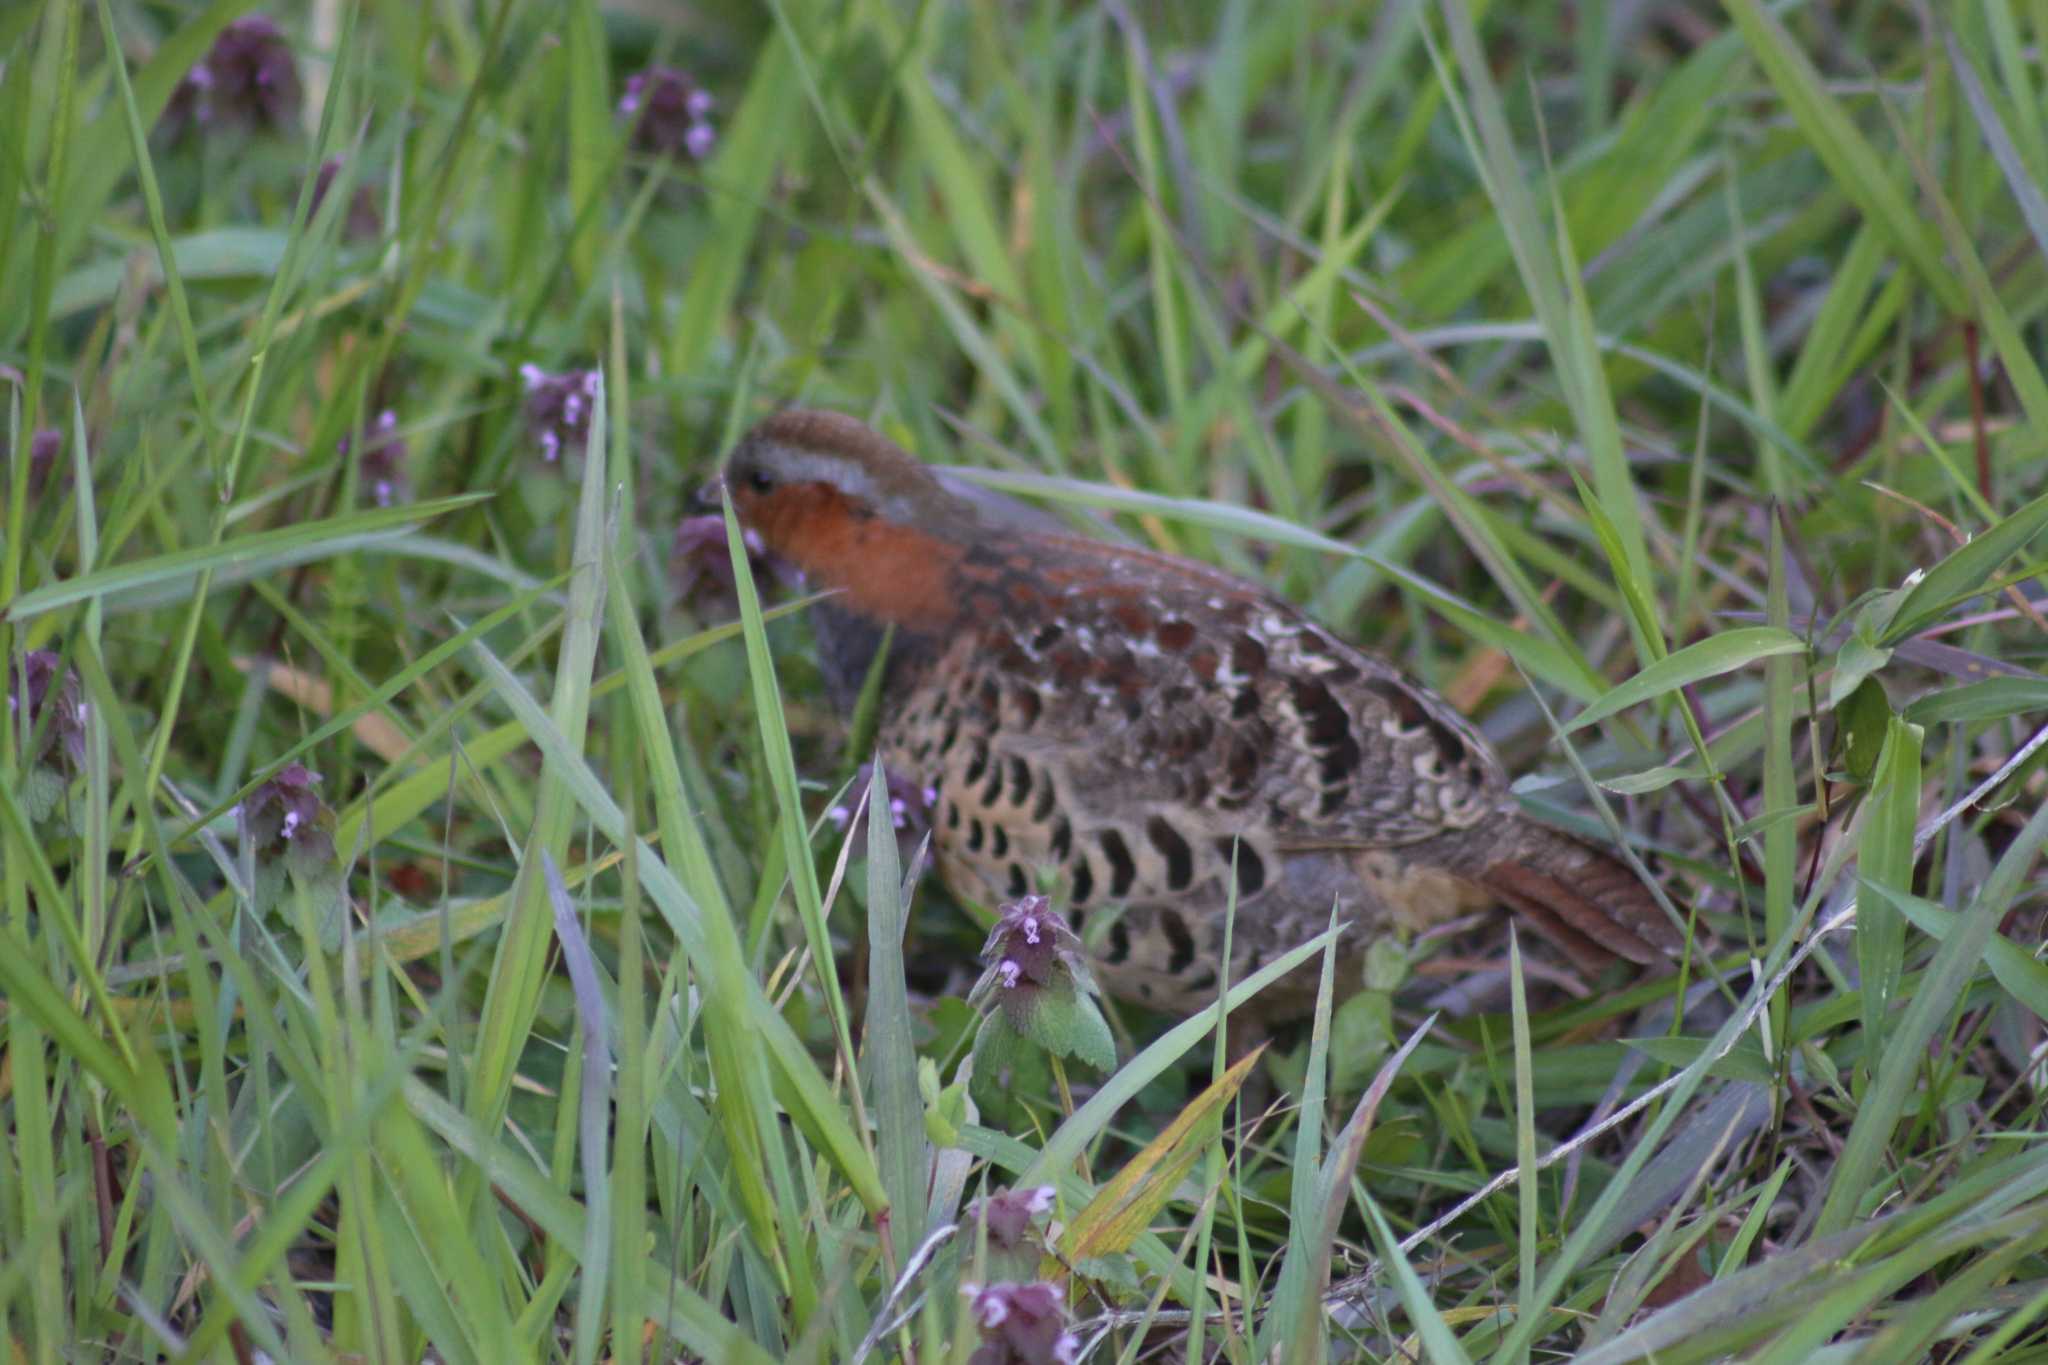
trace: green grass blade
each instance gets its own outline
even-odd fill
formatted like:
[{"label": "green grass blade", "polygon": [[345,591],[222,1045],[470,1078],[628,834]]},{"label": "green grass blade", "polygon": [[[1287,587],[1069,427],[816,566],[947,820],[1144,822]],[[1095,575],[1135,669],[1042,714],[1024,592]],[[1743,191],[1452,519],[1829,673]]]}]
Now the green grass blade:
[{"label": "green grass blade", "polygon": [[487,500],[492,494],[480,493],[387,508],[373,508],[303,525],[287,527],[106,568],[24,593],[8,606],[6,620],[19,624],[74,604],[168,582],[182,583],[199,576],[229,571],[239,566],[259,566],[265,573],[345,552],[364,537],[399,530]]},{"label": "green grass blade", "polygon": [[917,1075],[917,1060],[902,948],[909,907],[898,856],[897,836],[884,766],[877,756],[862,801],[866,808],[867,913],[869,966],[867,1007],[863,1032],[863,1051],[873,1099],[877,1157],[890,1198],[889,1231],[897,1265],[904,1264],[925,1235],[926,1190],[929,1161]]},{"label": "green grass blade", "polygon": [[1886,1186],[1877,1179],[1889,1136],[1905,1110],[1931,1041],[1945,1024],[1967,984],[1981,964],[1999,922],[2048,837],[2048,805],[2036,811],[2001,858],[1992,875],[1942,943],[1929,970],[1901,1018],[1850,1129],[1813,1230],[1817,1239],[1846,1230],[1866,1201]]},{"label": "green grass blade", "polygon": [[1568,734],[1603,720],[1633,706],[1706,679],[1721,676],[1765,659],[1805,652],[1806,642],[1783,628],[1765,626],[1725,631],[1671,653],[1605,693],[1564,727]]}]

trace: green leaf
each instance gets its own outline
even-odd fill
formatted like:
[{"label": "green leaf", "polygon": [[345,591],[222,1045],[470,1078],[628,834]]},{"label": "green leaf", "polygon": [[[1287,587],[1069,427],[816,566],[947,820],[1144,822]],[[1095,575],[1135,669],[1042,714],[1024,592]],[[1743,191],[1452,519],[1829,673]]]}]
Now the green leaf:
[{"label": "green leaf", "polygon": [[1502,651],[1533,676],[1584,702],[1600,696],[1605,680],[1578,656],[1554,640],[1494,619],[1438,585],[1394,561],[1366,552],[1359,556],[1402,586],[1417,595],[1423,603],[1479,642]]},{"label": "green leaf", "polygon": [[2048,677],[2036,678],[2001,676],[1928,694],[1908,704],[1901,713],[1908,722],[1924,725],[1946,722],[1975,722],[2048,709]]},{"label": "green leaf", "polygon": [[50,819],[57,811],[63,801],[69,786],[68,780],[57,767],[38,764],[32,766],[22,779],[21,796],[28,819],[32,824],[40,824]]},{"label": "green leaf", "polygon": [[1054,1056],[1076,1058],[1101,1071],[1115,1069],[1114,1040],[1098,1006],[1090,995],[1077,989],[1048,987],[1035,991],[1029,1004],[1021,1010],[1010,1008],[1006,1000],[1004,1012],[1018,1031]]},{"label": "green leaf", "polygon": [[1062,1254],[1072,1261],[1127,1251],[1176,1190],[1210,1139],[1211,1124],[1236,1094],[1263,1051],[1263,1046],[1253,1049],[1207,1087],[1099,1190],[1094,1198],[1069,1221],[1059,1243]]},{"label": "green leaf", "polygon": [[[2048,1021],[2048,964],[2002,935],[1993,932],[1987,943],[1984,958],[1994,978],[2018,1001],[2044,1021]],[[1883,903],[1937,941],[1946,941],[1955,930],[1961,916],[1936,902],[1865,879],[1862,887],[1874,893]]]},{"label": "green leaf", "polygon": [[964,479],[997,490],[1045,497],[1051,500],[1142,515],[1152,515],[1254,539],[1345,557],[1359,557],[1359,549],[1261,511],[1202,499],[1178,498],[1062,477],[957,466],[950,471]]},{"label": "green leaf", "polygon": [[1368,1193],[1362,1197],[1375,1245],[1391,1272],[1402,1303],[1427,1349],[1426,1359],[1446,1365],[1470,1365],[1471,1360],[1439,1311],[1430,1293],[1403,1252],[1379,1208]]},{"label": "green leaf", "polygon": [[919,1057],[917,1081],[924,1108],[924,1126],[927,1135],[933,1143],[941,1147],[951,1147],[958,1144],[961,1126],[967,1121],[966,1104],[967,1084],[959,1081],[941,1088],[937,1064],[931,1057]]},{"label": "green leaf", "polygon": [[1911,584],[1879,642],[1892,645],[1932,623],[1957,603],[1977,593],[2000,566],[2048,527],[2048,495],[2041,496],[1983,532],[1978,533]]},{"label": "green leaf", "polygon": [[[185,281],[246,279],[268,282],[276,276],[286,256],[290,234],[278,228],[222,227],[193,233],[170,241],[171,264]],[[53,319],[105,306],[124,288],[158,289],[165,282],[162,261],[152,254],[137,258],[127,252],[81,268],[58,282],[52,294],[51,315]]]},{"label": "green leaf", "polygon": [[878,754],[873,764],[866,802],[869,983],[861,1056],[868,1076],[877,1138],[876,1157],[891,1201],[890,1231],[900,1263],[906,1262],[925,1234],[925,1190],[929,1165],[925,1145],[925,1111],[918,1094],[918,1074],[902,948],[909,898],[904,891],[884,765]]},{"label": "green leaf", "polygon": [[[1213,1006],[1181,1022],[1120,1068],[1052,1134],[1034,1160],[1019,1173],[1018,1184],[1045,1183],[1067,1168],[1108,1125],[1118,1110],[1217,1026],[1219,1008]],[[1220,1006],[1226,1010],[1236,1010],[1271,984],[1320,952],[1336,930],[1327,929],[1286,952],[1240,982],[1234,982]],[[977,1042],[977,1082],[979,1078],[979,1038]]]},{"label": "green leaf", "polygon": [[[976,1034],[972,1054],[971,1092],[988,1120],[1001,1121],[1021,1113],[1021,1100],[1045,1094],[1051,1089],[1051,1073],[1044,1048],[1013,1026],[1005,1011],[997,1009],[985,1016]],[[1035,1179],[1021,1183],[1040,1183]]]},{"label": "green leaf", "polygon": [[[1764,1053],[1760,1042],[1753,1033],[1740,1038],[1727,1054],[1708,1065],[1708,1074],[1735,1081],[1745,1081],[1768,1085],[1775,1082],[1775,1073]],[[1708,1050],[1712,1040],[1690,1037],[1655,1036],[1623,1040],[1627,1046],[1673,1068],[1682,1068],[1690,1065]]]},{"label": "green leaf", "polygon": [[1567,734],[1598,722],[1629,707],[1707,678],[1722,675],[1769,657],[1804,652],[1806,643],[1788,630],[1768,625],[1724,632],[1675,651],[1607,692],[1563,728]]},{"label": "green leaf", "polygon": [[1664,764],[1638,772],[1596,779],[1601,788],[1622,795],[1636,795],[1659,791],[1677,781],[1694,781],[1703,778],[1703,772],[1696,767]]},{"label": "green leaf", "polygon": [[1882,686],[1875,678],[1865,677],[1849,696],[1846,703],[1837,706],[1837,715],[1844,737],[1844,766],[1852,778],[1861,783],[1868,783],[1876,771],[1886,740],[1892,716],[1888,698]]},{"label": "green leaf", "polygon": [[[115,566],[24,593],[7,608],[6,619],[17,624],[76,602],[107,596],[169,580],[182,581],[209,570],[227,570],[259,561],[269,568],[286,567],[325,558],[355,545],[361,537],[395,532],[495,496],[487,491],[386,508],[372,508],[325,520],[291,526]],[[227,579],[215,579],[214,587],[224,586]]]},{"label": "green leaf", "polygon": [[[1865,879],[1891,893],[1910,894],[1916,853],[1914,841],[1922,784],[1922,730],[1908,723],[1888,717],[1879,758],[1873,765],[1876,777],[1870,806],[1864,814],[1859,846],[1859,870]],[[1863,1017],[1869,1057],[1881,1056],[1903,970],[1905,925],[1887,899],[1882,896],[1858,902],[1856,942],[1863,997]]]},{"label": "green leaf", "polygon": [[2048,805],[2037,809],[2004,853],[1966,911],[1957,916],[1897,1025],[1867,1088],[1831,1177],[1812,1235],[1821,1238],[1848,1228],[1879,1185],[1891,1135],[1907,1109],[1929,1045],[1949,1019],[1959,999],[1998,936],[1995,931],[2048,836]]},{"label": "green leaf", "polygon": [[1939,242],[1892,175],[1888,160],[1873,147],[1829,90],[1820,74],[1777,17],[1756,0],[1724,0],[1729,11],[1814,152],[1827,167],[1837,187],[1859,207],[1863,218],[1883,231],[1951,314],[1967,312],[1967,296],[1944,257]]},{"label": "green leaf", "polygon": [[1878,646],[1863,638],[1860,633],[1851,636],[1840,650],[1830,678],[1828,705],[1836,708],[1853,693],[1857,692],[1870,677],[1889,662],[1892,651]]},{"label": "green leaf", "polygon": [[1396,1043],[1392,996],[1387,991],[1367,989],[1355,992],[1333,1011],[1330,1027],[1331,1090],[1348,1093],[1365,1082]]}]

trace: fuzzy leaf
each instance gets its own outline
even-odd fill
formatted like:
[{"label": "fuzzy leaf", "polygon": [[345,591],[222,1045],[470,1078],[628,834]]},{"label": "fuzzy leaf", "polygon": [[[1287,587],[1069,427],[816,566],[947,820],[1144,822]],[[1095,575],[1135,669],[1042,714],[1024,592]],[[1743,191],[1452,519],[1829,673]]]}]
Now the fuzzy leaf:
[{"label": "fuzzy leaf", "polygon": [[1076,1058],[1104,1072],[1115,1069],[1115,1044],[1105,1019],[1091,997],[1077,990],[1052,988],[1036,991],[1023,1009],[1011,1009],[1008,999],[1002,1012],[1019,1032],[1055,1056]]},{"label": "fuzzy leaf", "polygon": [[1043,1048],[1019,1032],[1000,1009],[985,1016],[975,1038],[972,1056],[971,1093],[985,1111],[984,1122],[1000,1122],[1020,1112],[1020,1098],[1047,1093],[1050,1088],[1050,1071]]}]

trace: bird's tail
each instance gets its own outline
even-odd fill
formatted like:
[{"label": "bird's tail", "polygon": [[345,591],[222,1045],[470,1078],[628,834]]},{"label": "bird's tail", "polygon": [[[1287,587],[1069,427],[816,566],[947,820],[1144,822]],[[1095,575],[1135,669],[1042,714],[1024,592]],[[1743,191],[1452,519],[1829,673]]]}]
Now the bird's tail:
[{"label": "bird's tail", "polygon": [[1681,936],[1654,896],[1630,867],[1613,853],[1558,830],[1515,815],[1512,835],[1504,839],[1494,832],[1485,844],[1486,861],[1467,875],[1549,937],[1583,968],[1597,968],[1618,957],[1645,967],[1665,961],[1683,945]]}]

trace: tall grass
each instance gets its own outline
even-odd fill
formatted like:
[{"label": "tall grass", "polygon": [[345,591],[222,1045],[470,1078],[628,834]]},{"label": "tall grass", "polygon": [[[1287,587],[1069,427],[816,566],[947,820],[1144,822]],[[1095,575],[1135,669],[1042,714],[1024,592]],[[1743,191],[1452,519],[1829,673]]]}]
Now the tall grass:
[{"label": "tall grass", "polygon": [[[0,629],[10,707],[0,745],[0,1317],[9,1359],[964,1360],[993,1340],[962,1285],[1047,1280],[1086,1359],[2022,1360],[2048,1343],[2043,840],[2047,839],[2048,9],[2036,3],[1623,5],[1584,0],[959,6],[788,0],[757,8],[317,0],[276,9],[268,46],[241,1],[24,0],[0,9],[0,379],[6,395]],[[1118,1069],[1065,1065],[1000,1096],[966,1082],[976,1020],[963,999],[989,907],[954,908],[893,836],[882,780],[853,781],[865,735],[823,701],[797,590],[752,570],[735,523],[672,532],[735,433],[786,400],[854,411],[939,462],[1113,532],[1253,575],[1455,698],[1510,758],[1531,812],[1628,846],[1690,933],[1673,973],[1589,978],[1500,926],[1380,949],[1363,992],[1320,934],[1184,1020],[1113,1007]],[[628,76],[665,63],[710,95],[710,142],[654,149],[618,111]],[[287,59],[299,99],[191,113],[190,71],[240,52],[250,69]],[[1283,971],[1321,965],[1315,1016],[1269,1038],[1226,1016]],[[977,1200],[1051,1187],[1023,1251],[1004,1245]]]}]

